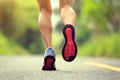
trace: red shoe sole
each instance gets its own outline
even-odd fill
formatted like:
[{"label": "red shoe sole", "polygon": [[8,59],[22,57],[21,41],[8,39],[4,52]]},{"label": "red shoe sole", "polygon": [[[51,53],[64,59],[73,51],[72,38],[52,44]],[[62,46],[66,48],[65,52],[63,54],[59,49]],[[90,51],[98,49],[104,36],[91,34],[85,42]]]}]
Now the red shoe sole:
[{"label": "red shoe sole", "polygon": [[55,57],[51,56],[46,56],[44,60],[44,65],[42,69],[43,70],[56,70],[54,63],[55,65]]},{"label": "red shoe sole", "polygon": [[63,59],[69,62],[70,62],[74,60],[77,54],[77,46],[75,40],[75,31],[73,26],[71,25],[66,25],[64,29],[63,28],[63,32],[65,39],[65,43],[63,47],[62,52]]}]

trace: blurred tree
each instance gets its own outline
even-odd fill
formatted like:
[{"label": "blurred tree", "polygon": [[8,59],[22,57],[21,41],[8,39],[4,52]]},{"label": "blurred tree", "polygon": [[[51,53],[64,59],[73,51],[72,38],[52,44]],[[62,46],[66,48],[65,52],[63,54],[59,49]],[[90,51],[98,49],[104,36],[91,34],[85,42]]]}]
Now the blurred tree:
[{"label": "blurred tree", "polygon": [[16,34],[14,36],[18,41],[21,45],[33,54],[36,54],[45,53],[43,52],[44,50],[43,42],[40,35],[38,24],[37,21],[38,17],[38,13],[39,11],[37,5],[37,1],[29,0],[25,0],[27,1],[27,5],[25,2],[24,4],[24,0],[16,0],[16,5],[14,13],[15,25],[15,32]]},{"label": "blurred tree", "polygon": [[18,38],[18,42],[23,45],[24,49],[25,48],[33,54],[38,54],[43,53],[44,48],[42,39],[41,39],[39,30],[33,30],[30,28],[28,28],[25,33],[25,34]]},{"label": "blurred tree", "polygon": [[38,16],[38,11],[39,11],[37,7],[37,1],[30,0],[26,0],[27,3],[24,2],[24,0],[3,0],[1,1],[0,2],[0,31],[2,31],[5,35],[6,36],[11,38],[15,40],[19,43],[25,48],[29,51],[34,54],[35,54],[39,53],[37,54],[43,53],[43,48],[44,48],[41,38],[37,22]]},{"label": "blurred tree", "polygon": [[37,18],[38,20],[38,14],[37,1],[35,1],[29,0],[31,1],[28,0],[27,4],[24,3],[24,0],[15,0],[14,16],[14,20],[15,26],[14,25],[16,35],[15,33],[14,37],[16,38],[24,34],[25,34],[27,29],[30,28],[34,30],[38,29]]},{"label": "blurred tree", "polygon": [[99,37],[98,35],[105,34],[103,35],[111,33],[114,31],[117,32],[120,30],[120,10],[119,6],[120,8],[119,4],[120,6],[119,0],[82,0],[81,3],[82,4],[81,8],[80,15],[77,16],[77,21],[76,23],[79,28],[80,29],[77,29],[79,33],[78,34],[78,39],[79,37],[78,41],[82,43],[83,42],[84,42],[89,39],[90,35],[94,40],[96,37],[96,40],[98,36]]},{"label": "blurred tree", "polygon": [[73,7],[76,13],[79,14],[80,14],[82,4],[82,0],[74,0],[74,2]]},{"label": "blurred tree", "polygon": [[104,8],[106,11],[106,15],[105,16],[107,17],[108,23],[110,23],[112,25],[113,31],[118,32],[120,29],[120,1],[118,0],[102,0],[101,3],[101,4]]},{"label": "blurred tree", "polygon": [[11,37],[9,36],[13,35],[14,28],[14,24],[13,20],[14,22],[13,17],[13,13],[15,5],[14,0],[4,0],[0,1],[0,31],[2,31],[6,36]]}]

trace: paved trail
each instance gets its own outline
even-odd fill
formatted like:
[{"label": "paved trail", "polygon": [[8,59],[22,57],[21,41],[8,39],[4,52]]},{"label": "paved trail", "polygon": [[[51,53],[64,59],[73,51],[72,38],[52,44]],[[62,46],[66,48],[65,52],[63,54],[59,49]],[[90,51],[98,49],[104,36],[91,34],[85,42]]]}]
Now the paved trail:
[{"label": "paved trail", "polygon": [[62,58],[57,56],[56,64],[57,70],[58,71],[42,71],[41,69],[43,62],[43,56],[29,56],[25,57],[21,56],[17,56],[7,57],[1,56],[0,59],[0,80],[120,80],[120,59],[115,59],[97,58],[77,58],[72,62],[65,62]]}]

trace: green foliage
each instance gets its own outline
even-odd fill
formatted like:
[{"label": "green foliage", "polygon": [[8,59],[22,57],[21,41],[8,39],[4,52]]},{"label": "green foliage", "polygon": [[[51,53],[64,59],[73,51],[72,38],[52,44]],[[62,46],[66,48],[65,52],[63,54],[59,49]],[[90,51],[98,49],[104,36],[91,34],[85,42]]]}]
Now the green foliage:
[{"label": "green foliage", "polygon": [[91,30],[85,25],[87,24],[82,24],[84,25],[77,26],[76,30],[77,36],[77,41],[79,45],[85,44],[84,43],[85,41],[86,43],[87,39],[88,41],[91,35]]},{"label": "green foliage", "polygon": [[44,53],[43,51],[44,49],[43,42],[41,38],[39,29],[38,25],[37,21],[38,23],[38,17],[39,13],[37,1],[31,0],[26,0],[27,3],[26,4],[24,0],[17,0],[15,1],[16,5],[14,15],[15,19],[16,31],[17,34],[15,34],[15,37],[17,37],[18,42],[21,43],[22,46],[26,49],[33,54],[37,54]]},{"label": "green foliage", "polygon": [[44,47],[43,42],[41,38],[39,30],[37,30],[27,29],[25,34],[18,38],[18,42],[26,49],[30,52],[32,53],[30,54],[37,54],[44,53]]},{"label": "green foliage", "polygon": [[80,52],[79,50],[79,55],[82,56],[97,56],[112,57],[120,57],[120,48],[119,50],[120,46],[120,37],[119,39],[120,34],[110,34],[112,35],[104,36],[98,40],[97,41],[93,41],[92,43],[92,41],[86,42],[86,44],[80,47],[79,48]]},{"label": "green foliage", "polygon": [[14,31],[13,27],[14,23],[13,22],[13,6],[14,8],[13,0],[3,0],[1,1],[0,2],[0,31],[2,32],[7,36],[11,36],[13,33],[13,29]]},{"label": "green foliage", "polygon": [[5,36],[6,36],[13,39],[16,43],[17,42],[22,45],[23,49],[24,48],[33,54],[38,54],[43,53],[43,48],[44,48],[41,38],[38,25],[38,19],[39,11],[37,5],[37,1],[31,0],[25,0],[27,1],[21,0],[5,0],[7,1],[2,1],[2,3],[0,1],[0,4],[2,4],[2,8],[1,6],[0,9],[0,24],[1,22],[0,26],[1,32],[3,32]]},{"label": "green foliage", "polygon": [[87,20],[88,22],[88,24],[92,23],[93,25],[88,25],[89,27],[93,29],[93,27],[96,31],[97,29],[97,32],[106,32],[106,26],[105,25],[107,24],[105,12],[106,12],[100,3],[98,3],[94,0],[84,0],[83,3],[81,14],[81,19]]},{"label": "green foliage", "polygon": [[11,39],[7,38],[1,33],[0,34],[0,55],[28,55],[28,52],[24,49],[15,41]]},{"label": "green foliage", "polygon": [[34,29],[32,30],[39,29],[38,26],[37,22],[38,18],[38,10],[39,12],[37,5],[37,1],[31,0],[26,0],[26,2],[23,0],[15,0],[14,16],[14,18],[15,28],[14,26],[15,30],[15,33],[17,33],[13,36],[18,37],[25,34],[25,31],[29,28]]}]

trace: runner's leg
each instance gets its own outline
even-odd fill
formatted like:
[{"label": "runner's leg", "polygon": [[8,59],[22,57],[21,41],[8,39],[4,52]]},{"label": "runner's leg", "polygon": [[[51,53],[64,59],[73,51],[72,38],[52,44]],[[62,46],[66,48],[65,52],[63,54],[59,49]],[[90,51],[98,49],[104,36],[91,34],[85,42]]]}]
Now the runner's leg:
[{"label": "runner's leg", "polygon": [[46,48],[51,47],[52,47],[52,26],[51,19],[52,11],[51,7],[50,0],[37,0],[38,2],[40,12],[39,13],[39,17],[38,22],[40,29],[40,31],[45,42]]},{"label": "runner's leg", "polygon": [[52,26],[51,19],[52,11],[51,7],[50,0],[37,0],[38,2],[40,12],[39,13],[39,18],[38,22],[40,29],[40,31],[45,42],[46,48],[45,53],[44,64],[42,68],[42,70],[56,70],[55,65],[55,53],[53,48],[52,47]]},{"label": "runner's leg", "polygon": [[76,17],[76,14],[72,7],[72,0],[60,0],[60,12],[62,19],[63,22],[65,26],[64,25],[63,32],[65,40],[65,43],[62,49],[62,53],[63,59],[69,62],[74,60],[77,54],[77,47],[75,39],[76,41],[75,37],[76,39],[74,25]]},{"label": "runner's leg", "polygon": [[74,25],[76,18],[76,14],[72,7],[72,0],[60,0],[60,12],[62,19],[62,20],[65,25],[68,24]]}]

